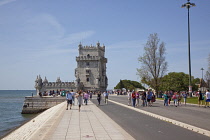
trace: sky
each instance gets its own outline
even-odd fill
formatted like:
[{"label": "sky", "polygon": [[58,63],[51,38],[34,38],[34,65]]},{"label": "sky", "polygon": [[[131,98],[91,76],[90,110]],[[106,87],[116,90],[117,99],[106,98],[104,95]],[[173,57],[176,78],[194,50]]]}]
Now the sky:
[{"label": "sky", "polygon": [[[108,59],[107,67],[108,85],[108,89],[114,88],[121,79],[140,81],[137,70],[142,65],[138,61],[138,57],[144,53],[144,47],[150,34],[157,33],[160,41],[165,43],[166,51],[166,60],[168,63],[168,72],[184,72],[188,75],[188,41],[187,18],[187,9],[180,6],[188,1],[186,0],[0,0],[0,90],[21,90],[34,89],[35,81],[38,74],[44,79],[45,75],[49,82],[54,82],[59,76],[63,82],[70,82],[75,80],[74,73],[76,66],[77,68],[76,58],[79,54],[78,50],[78,46],[80,42],[84,45],[95,45],[98,41],[106,47],[105,57]],[[202,73],[201,68],[204,68],[204,74],[208,67],[208,63],[207,59],[210,52],[210,0],[190,0],[197,6],[190,8],[191,55],[192,75],[196,78],[202,78]]]}]

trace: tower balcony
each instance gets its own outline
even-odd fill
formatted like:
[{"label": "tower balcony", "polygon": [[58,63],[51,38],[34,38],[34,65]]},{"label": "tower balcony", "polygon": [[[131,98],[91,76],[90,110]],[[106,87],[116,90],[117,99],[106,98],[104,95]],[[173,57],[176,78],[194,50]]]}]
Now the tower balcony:
[{"label": "tower balcony", "polygon": [[98,56],[78,56],[77,58],[76,56],[76,61],[86,60],[90,61],[91,60],[100,60],[102,58]]}]

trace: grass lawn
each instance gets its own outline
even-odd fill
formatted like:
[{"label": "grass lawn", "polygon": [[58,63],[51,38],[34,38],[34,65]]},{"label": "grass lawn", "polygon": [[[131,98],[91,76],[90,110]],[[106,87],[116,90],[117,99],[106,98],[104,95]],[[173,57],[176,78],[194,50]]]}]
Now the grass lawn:
[{"label": "grass lawn", "polygon": [[[198,104],[198,97],[191,97],[187,98],[187,103],[196,104]],[[156,99],[163,100],[164,100],[164,98],[158,98]],[[182,101],[183,103],[183,98]],[[203,101],[204,103],[204,100]]]}]

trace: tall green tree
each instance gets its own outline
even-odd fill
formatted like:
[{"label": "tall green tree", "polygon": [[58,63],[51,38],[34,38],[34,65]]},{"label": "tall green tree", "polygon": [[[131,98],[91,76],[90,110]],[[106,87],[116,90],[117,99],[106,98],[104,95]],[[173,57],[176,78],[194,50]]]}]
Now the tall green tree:
[{"label": "tall green tree", "polygon": [[166,50],[164,41],[160,43],[160,40],[157,33],[153,33],[155,34],[150,34],[150,37],[149,35],[148,40],[144,48],[144,54],[138,58],[138,60],[141,64],[141,66],[138,70],[137,68],[137,73],[140,77],[142,82],[150,86],[151,87],[158,93],[159,88],[161,83],[162,78],[165,74],[167,70],[167,63],[165,59]]},{"label": "tall green tree", "polygon": [[113,88],[116,89],[120,89],[124,88],[128,90],[134,90],[136,88],[146,89],[141,85],[142,84],[136,81],[126,80],[120,80],[120,82],[116,85],[117,86]]},{"label": "tall green tree", "polygon": [[[160,86],[160,90],[165,91],[171,90],[176,91],[186,91],[188,90],[189,80],[189,75],[182,72],[173,72],[169,73],[162,78],[162,81]],[[198,90],[199,78],[195,78],[195,80],[193,76],[192,77],[192,86],[194,91],[197,90]]]}]

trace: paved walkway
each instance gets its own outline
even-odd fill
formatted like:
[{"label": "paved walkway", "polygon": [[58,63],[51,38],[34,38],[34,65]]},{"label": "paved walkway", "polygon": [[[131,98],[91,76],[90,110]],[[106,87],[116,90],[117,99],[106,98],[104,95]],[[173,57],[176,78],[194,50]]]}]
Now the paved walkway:
[{"label": "paved walkway", "polygon": [[72,106],[72,110],[65,110],[63,116],[60,121],[56,128],[48,134],[52,136],[47,136],[47,137],[52,140],[81,140],[85,139],[92,140],[132,140],[133,138],[126,132],[120,127],[104,113],[95,105],[91,102],[89,101],[88,105],[82,105],[80,113],[78,110],[78,106]]},{"label": "paved walkway", "polygon": [[112,100],[109,100],[109,101],[137,111],[162,120],[173,123],[173,124],[186,128],[205,135],[210,137],[210,124],[209,120],[210,112],[209,108],[199,107],[196,105],[191,105],[187,104],[186,106],[184,105],[180,105],[182,106],[175,107],[172,101],[171,106],[166,107],[164,106],[163,105],[163,101],[161,100],[157,100],[153,105],[153,107],[143,107],[141,106],[134,108],[132,106],[128,106],[127,103],[127,97],[125,96],[111,96],[108,98]]}]

